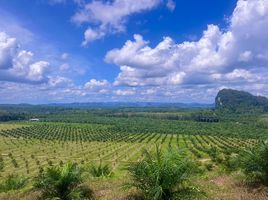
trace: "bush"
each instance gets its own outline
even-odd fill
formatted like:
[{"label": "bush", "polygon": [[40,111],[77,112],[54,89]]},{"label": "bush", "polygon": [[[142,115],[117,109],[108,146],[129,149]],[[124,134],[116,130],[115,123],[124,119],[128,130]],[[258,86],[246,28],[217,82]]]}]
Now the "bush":
[{"label": "bush", "polygon": [[0,183],[0,192],[6,192],[12,190],[17,190],[22,188],[26,186],[28,179],[25,177],[12,174],[13,175],[10,175],[4,180]]},{"label": "bush", "polygon": [[89,172],[91,176],[96,177],[108,177],[112,176],[112,170],[109,166],[108,164],[102,165],[102,163],[98,164],[100,165],[91,165],[89,168]]},{"label": "bush", "polygon": [[146,199],[154,200],[169,199],[174,196],[175,193],[179,194],[186,190],[185,183],[189,183],[191,178],[197,171],[197,166],[188,158],[184,152],[178,152],[170,149],[165,153],[163,154],[158,146],[156,148],[156,153],[152,154],[145,150],[144,153],[144,158],[140,161],[136,163],[131,165],[128,169],[132,179],[130,186],[133,186],[142,191]]},{"label": "bush", "polygon": [[246,179],[250,182],[256,183],[259,182],[259,183],[268,184],[268,141],[264,141],[262,142],[256,146],[248,150],[245,150],[241,152],[239,158],[240,156],[239,165],[240,167],[246,176]]},{"label": "bush", "polygon": [[41,190],[43,199],[51,199],[70,200],[77,199],[75,200],[85,199],[89,199],[92,197],[92,193],[90,189],[85,187],[81,187],[82,181],[82,173],[79,167],[75,164],[68,163],[62,167],[58,166],[51,167],[47,169],[43,172],[36,178],[35,187]]}]

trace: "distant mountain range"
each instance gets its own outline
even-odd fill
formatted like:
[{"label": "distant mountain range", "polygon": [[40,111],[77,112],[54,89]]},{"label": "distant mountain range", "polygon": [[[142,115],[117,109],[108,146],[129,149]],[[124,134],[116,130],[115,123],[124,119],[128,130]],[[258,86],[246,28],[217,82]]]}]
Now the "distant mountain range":
[{"label": "distant mountain range", "polygon": [[80,108],[113,108],[136,107],[167,107],[186,108],[207,108],[214,107],[214,104],[208,104],[192,103],[186,104],[188,103],[169,103],[149,102],[89,102],[87,103],[77,103],[57,104],[47,104],[50,106],[59,106],[63,107]]},{"label": "distant mountain range", "polygon": [[215,99],[215,105],[216,109],[223,109],[228,110],[232,112],[244,113],[247,112],[268,112],[268,100],[266,97],[260,96],[255,96],[247,92],[229,89],[224,89],[219,91]]},{"label": "distant mountain range", "polygon": [[172,103],[150,102],[87,102],[83,103],[79,102],[71,103],[63,103],[41,104],[37,105],[25,104],[0,104],[0,109],[7,110],[12,110],[28,108],[34,109],[38,109],[42,108],[43,110],[50,109],[55,109],[55,107],[58,109],[79,109],[110,108],[164,108],[181,108],[185,109],[190,108],[215,108],[218,110],[227,110],[231,112],[242,113],[249,112],[253,113],[258,112],[268,112],[268,98],[261,96],[255,96],[247,92],[230,89],[224,89],[219,91],[215,99],[215,104],[190,103]]},{"label": "distant mountain range", "polygon": [[137,107],[159,107],[166,108],[164,107],[183,108],[213,108],[215,104],[211,104],[191,103],[169,103],[149,102],[92,102],[80,103],[76,102],[78,103],[62,103],[42,104],[38,105],[24,104],[0,104],[0,108],[7,107],[53,107],[74,108],[118,108]]}]

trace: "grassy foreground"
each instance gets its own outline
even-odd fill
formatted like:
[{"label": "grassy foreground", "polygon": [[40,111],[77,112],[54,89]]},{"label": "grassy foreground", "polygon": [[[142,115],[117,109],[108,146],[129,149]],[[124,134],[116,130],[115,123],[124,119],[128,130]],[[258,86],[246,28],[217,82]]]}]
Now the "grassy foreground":
[{"label": "grassy foreground", "polygon": [[[268,197],[267,192],[267,188],[256,188],[248,186],[238,181],[236,175],[225,175],[210,173],[203,177],[198,179],[195,183],[199,186],[198,188],[203,194],[196,197],[192,197],[189,199],[194,199],[229,200],[266,200]],[[125,190],[123,186],[127,180],[122,178],[108,178],[110,179],[91,180],[84,183],[87,186],[94,190],[94,194],[96,199],[103,200],[135,200],[139,199],[140,195],[139,191],[133,190]],[[40,198],[41,193],[32,191],[28,188],[21,191],[12,191],[8,193],[0,193],[0,200],[34,200]]]}]

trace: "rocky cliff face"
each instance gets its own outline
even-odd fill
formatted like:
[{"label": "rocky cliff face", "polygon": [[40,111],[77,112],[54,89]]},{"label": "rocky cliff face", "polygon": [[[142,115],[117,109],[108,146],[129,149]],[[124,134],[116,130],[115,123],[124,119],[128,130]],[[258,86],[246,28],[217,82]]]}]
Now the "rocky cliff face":
[{"label": "rocky cliff face", "polygon": [[234,112],[268,112],[268,99],[265,97],[259,96],[255,96],[247,92],[234,90],[230,89],[224,89],[219,91],[215,99],[215,103],[216,109],[227,109]]}]

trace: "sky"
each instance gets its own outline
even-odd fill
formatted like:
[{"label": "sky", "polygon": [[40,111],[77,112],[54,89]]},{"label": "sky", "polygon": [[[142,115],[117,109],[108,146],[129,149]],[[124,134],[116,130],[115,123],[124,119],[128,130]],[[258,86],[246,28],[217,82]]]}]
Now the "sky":
[{"label": "sky", "polygon": [[11,0],[0,0],[0,103],[30,103],[35,104],[54,103],[89,102],[154,102],[213,103],[219,89],[228,88],[248,91],[256,95],[268,96],[268,0],[262,0],[161,0]]}]

